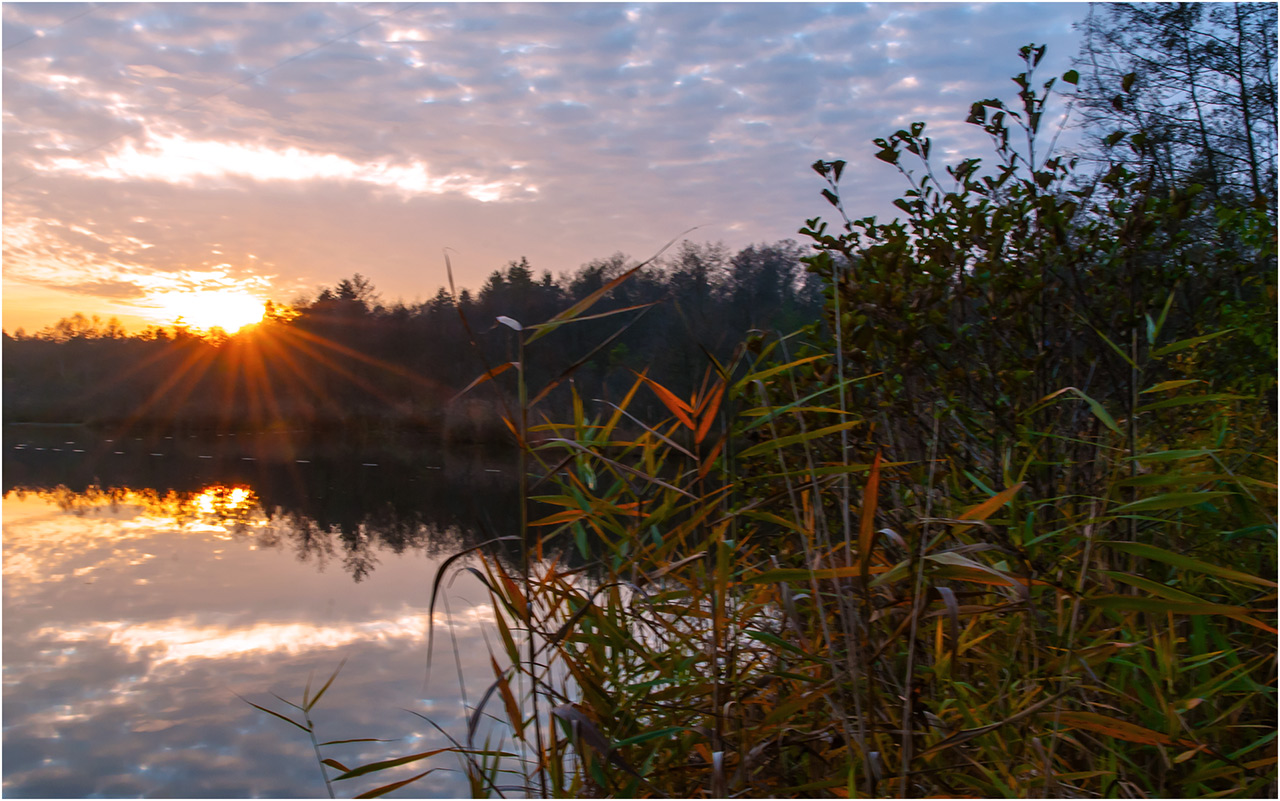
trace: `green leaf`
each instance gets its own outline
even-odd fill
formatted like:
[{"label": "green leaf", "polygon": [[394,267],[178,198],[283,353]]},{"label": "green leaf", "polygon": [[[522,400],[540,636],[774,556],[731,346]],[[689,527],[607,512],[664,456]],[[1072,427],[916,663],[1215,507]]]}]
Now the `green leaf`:
[{"label": "green leaf", "polygon": [[1212,455],[1215,451],[1208,449],[1174,449],[1176,450],[1161,451],[1135,455],[1133,459],[1139,461],[1172,461],[1190,458],[1202,457]]},{"label": "green leaf", "polygon": [[1165,391],[1180,388],[1194,384],[1206,383],[1196,379],[1183,379],[1181,380],[1172,380],[1159,383],[1142,391],[1140,394]]},{"label": "green leaf", "polygon": [[985,493],[989,495],[995,495],[996,491],[992,489],[975,475],[967,470],[962,470],[963,474],[976,486]]},{"label": "green leaf", "polygon": [[[393,759],[372,763],[356,768],[336,777],[336,780],[344,780],[410,763],[431,757],[441,753],[457,751],[458,749],[451,747],[446,747]],[[510,754],[503,754],[507,756],[514,756]]]},{"label": "green leaf", "polygon": [[1213,481],[1226,481],[1234,479],[1231,475],[1223,473],[1196,473],[1184,474],[1175,472],[1171,473],[1141,475],[1123,479],[1114,483],[1118,486],[1164,486],[1184,484],[1206,484]]},{"label": "green leaf", "polygon": [[1104,334],[1097,327],[1090,325],[1090,327],[1103,341],[1107,345],[1125,361],[1129,365],[1136,368],[1137,366],[1128,353]]},{"label": "green leaf", "polygon": [[1113,571],[1101,571],[1106,575],[1120,582],[1145,590],[1154,595],[1171,600],[1189,603],[1211,603],[1194,595],[1180,591],[1154,581],[1135,575]]},{"label": "green leaf", "polygon": [[752,639],[770,644],[783,649],[800,655],[806,658],[814,658],[802,649],[776,635],[769,632],[752,630],[746,632],[747,636]]},{"label": "green leaf", "polygon": [[305,726],[277,712],[249,701],[242,699],[251,706],[276,717],[299,728],[299,729],[310,734],[311,730]]},{"label": "green leaf", "polygon": [[830,354],[818,354],[818,355],[797,359],[785,364],[774,366],[758,372],[750,374],[737,381],[732,387],[732,391],[736,393],[749,382],[765,379],[782,372],[816,360],[830,358]]},{"label": "green leaf", "polygon": [[311,700],[305,704],[305,711],[309,711],[314,708],[321,698],[330,687],[345,664],[346,660],[344,657],[337,667],[323,686]]},{"label": "green leaf", "polygon": [[669,727],[643,733],[614,743],[612,747],[615,750],[624,747],[637,744],[651,740],[665,737],[669,737],[678,733],[693,730],[688,727],[677,726],[675,727]]},{"label": "green leaf", "polygon": [[[1122,434],[1121,430],[1112,417],[1100,403],[1077,388],[1069,386],[1058,390],[1041,399],[1037,405],[1047,402],[1065,393],[1069,392],[1086,401],[1095,416],[1105,425],[1115,433]],[[1117,348],[1117,352],[1123,356],[1123,352]],[[1115,349],[1115,345],[1106,340]]]},{"label": "green leaf", "polygon": [[1066,72],[1062,75],[1062,80],[1067,83],[1074,85],[1077,85],[1079,80],[1079,73],[1073,69]]},{"label": "green leaf", "polygon": [[1086,603],[1106,609],[1118,611],[1164,612],[1189,615],[1236,615],[1253,611],[1246,607],[1207,603],[1198,603],[1159,598],[1142,597],[1123,595],[1105,595],[1085,599]]},{"label": "green leaf", "polygon": [[[823,394],[834,391],[842,391],[845,386],[882,375],[880,372],[854,378],[850,378],[823,388],[797,400],[780,407],[770,407],[763,409],[752,410],[752,416],[759,415],[757,419],[742,429],[744,433],[773,419],[785,413],[803,411],[807,408],[803,405]],[[754,375],[756,379],[774,372],[773,370],[766,370]],[[743,382],[739,381],[730,391],[736,393],[741,387]],[[853,412],[844,412],[848,414]]]},{"label": "green leaf", "polygon": [[[870,469],[871,465],[866,463],[854,463],[847,465],[841,465],[812,468],[799,468],[789,471],[755,475],[742,478],[741,483],[745,484],[759,481],[772,480],[781,478],[800,477],[810,478],[844,474],[859,473]],[[908,462],[883,463],[884,467],[896,467],[911,464]]]},{"label": "green leaf", "polygon": [[1150,545],[1141,543],[1105,541],[1098,543],[1114,550],[1161,562],[1185,569],[1217,576],[1232,581],[1254,584],[1267,587],[1278,587],[1275,582],[1228,568],[1212,564]]},{"label": "green leaf", "polygon": [[317,744],[320,746],[325,746],[341,744],[345,744],[363,742],[391,742],[391,740],[376,738],[357,738],[353,739],[348,739],[322,742]]},{"label": "green leaf", "polygon": [[1237,494],[1229,491],[1202,491],[1182,493],[1168,493],[1139,500],[1124,504],[1110,511],[1114,514],[1121,514],[1142,511],[1150,511],[1183,508],[1200,504],[1217,498]]},{"label": "green leaf", "polygon": [[1235,400],[1247,400],[1248,396],[1222,393],[1207,395],[1193,395],[1170,398],[1135,408],[1135,412],[1144,412],[1164,408],[1205,403]]},{"label": "green leaf", "polygon": [[561,325],[578,317],[584,313],[610,291],[629,279],[638,271],[658,258],[678,240],[695,229],[691,228],[670,241],[649,259],[627,270],[569,308],[564,310],[548,321],[538,325],[539,329],[525,342],[526,346],[557,329]]},{"label": "green leaf", "polygon": [[1233,328],[1205,335],[1177,341],[1151,351],[1151,356],[1156,357],[1161,357],[1182,350],[1190,348],[1233,332],[1237,329]]},{"label": "green leaf", "polygon": [[861,425],[861,421],[854,420],[807,432],[766,441],[750,447],[738,454],[739,458],[745,458],[755,455],[775,450],[795,444],[826,436]]},{"label": "green leaf", "polygon": [[[831,414],[841,416],[848,416],[852,411],[825,406],[800,406],[796,407],[789,407],[786,411]],[[782,410],[778,408],[755,408],[742,411],[738,415],[749,418],[769,416],[774,417]],[[759,424],[754,422],[749,428]]]},{"label": "green leaf", "polygon": [[786,581],[806,581],[812,578],[816,580],[844,577],[855,577],[864,575],[858,566],[819,569],[797,568],[779,568],[766,571],[744,579],[745,583],[755,584],[766,583],[776,583]]},{"label": "green leaf", "polygon": [[524,326],[524,331],[537,331],[550,326],[557,327],[564,324],[590,321],[602,319],[632,311],[646,308],[656,304],[652,303],[642,303],[592,315],[579,316],[569,320],[554,323],[550,322]]},{"label": "green leaf", "polygon": [[[1175,295],[1175,291],[1170,291],[1158,319],[1155,324],[1149,343],[1152,346],[1162,330],[1172,306]],[[1131,143],[1141,146],[1145,140],[1145,134],[1136,134],[1131,139]]]}]

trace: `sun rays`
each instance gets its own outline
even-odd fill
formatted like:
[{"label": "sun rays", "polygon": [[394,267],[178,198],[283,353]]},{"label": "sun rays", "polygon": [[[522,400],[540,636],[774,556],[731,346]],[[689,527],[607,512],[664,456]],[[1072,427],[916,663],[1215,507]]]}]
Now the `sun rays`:
[{"label": "sun rays", "polygon": [[[204,428],[261,430],[347,418],[354,410],[353,398],[363,399],[356,405],[393,408],[404,404],[409,394],[450,395],[441,383],[334,341],[293,322],[283,322],[269,317],[226,338],[200,336],[179,327],[172,337],[151,343],[153,352],[91,391],[107,395],[117,387],[134,383],[148,384],[147,375],[159,376],[152,389],[136,403],[123,423],[126,431],[181,417]],[[405,395],[384,386],[378,375],[396,378]]]}]

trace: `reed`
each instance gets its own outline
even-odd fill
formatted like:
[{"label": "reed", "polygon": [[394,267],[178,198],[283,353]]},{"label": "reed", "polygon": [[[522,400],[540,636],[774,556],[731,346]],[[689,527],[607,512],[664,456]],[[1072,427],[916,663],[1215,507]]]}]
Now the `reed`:
[{"label": "reed", "polygon": [[[1024,493],[1030,453],[1013,453],[1004,488],[981,487],[960,465],[935,459],[920,482],[917,466],[876,457],[860,464],[823,459],[818,451],[860,423],[832,397],[876,378],[848,379],[804,396],[790,378],[832,357],[777,358],[786,343],[778,340],[709,369],[699,392],[682,399],[642,373],[619,403],[594,404],[574,395],[572,421],[513,427],[542,479],[525,490],[532,514],[520,571],[485,556],[471,570],[487,587],[498,616],[492,680],[473,709],[467,738],[456,743],[477,794],[521,793],[545,797],[624,796],[1195,796],[1260,794],[1275,782],[1274,675],[1274,486],[1254,476],[1267,459],[1244,447],[1231,427],[1248,405],[1167,380],[1145,389],[1147,418],[1176,415],[1192,433],[1172,446],[1139,430],[1136,442],[1105,406],[1070,388],[1049,394],[1042,405],[1081,403],[1099,422],[1096,434],[1079,436],[1104,483],[1042,499]],[[470,739],[495,716],[518,747],[507,751]],[[661,401],[669,416],[645,422],[628,411],[645,391]],[[854,488],[850,515],[832,501],[847,476]],[[590,564],[571,569],[561,555],[572,548]],[[887,503],[905,523],[885,526]],[[1196,346],[1181,341],[1163,346],[1168,354]],[[1051,531],[1035,526],[1039,518],[1062,521]]]}]

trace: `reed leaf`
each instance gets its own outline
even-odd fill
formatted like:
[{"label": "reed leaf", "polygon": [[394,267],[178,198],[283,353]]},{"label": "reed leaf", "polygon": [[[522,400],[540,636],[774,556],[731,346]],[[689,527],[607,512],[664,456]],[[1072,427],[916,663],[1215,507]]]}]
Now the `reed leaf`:
[{"label": "reed leaf", "polygon": [[1149,544],[1111,541],[1105,541],[1098,544],[1113,550],[1160,562],[1184,569],[1216,576],[1235,582],[1253,584],[1266,587],[1277,588],[1276,582],[1173,552]]}]

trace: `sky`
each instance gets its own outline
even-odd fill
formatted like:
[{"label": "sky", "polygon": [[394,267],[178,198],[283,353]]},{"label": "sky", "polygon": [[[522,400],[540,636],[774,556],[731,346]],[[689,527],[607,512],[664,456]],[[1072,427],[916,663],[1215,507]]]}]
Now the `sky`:
[{"label": "sky", "polygon": [[847,159],[842,193],[850,216],[896,216],[891,201],[907,187],[892,167],[874,159],[872,139],[924,120],[942,162],[989,154],[984,134],[963,122],[973,100],[1014,97],[1019,47],[1032,41],[1050,47],[1036,77],[1048,80],[1070,68],[1087,5],[1070,3],[589,3],[537,4],[423,3],[5,3],[3,7],[3,327],[32,333],[73,313],[117,318],[132,330],[243,295],[289,303],[359,272],[370,279],[385,302],[427,300],[446,282],[443,250],[449,250],[458,285],[477,289],[491,272],[520,257],[557,276],[618,252],[643,260],[694,225],[687,239],[738,247],[794,237],[806,218],[830,215],[814,160]]}]

